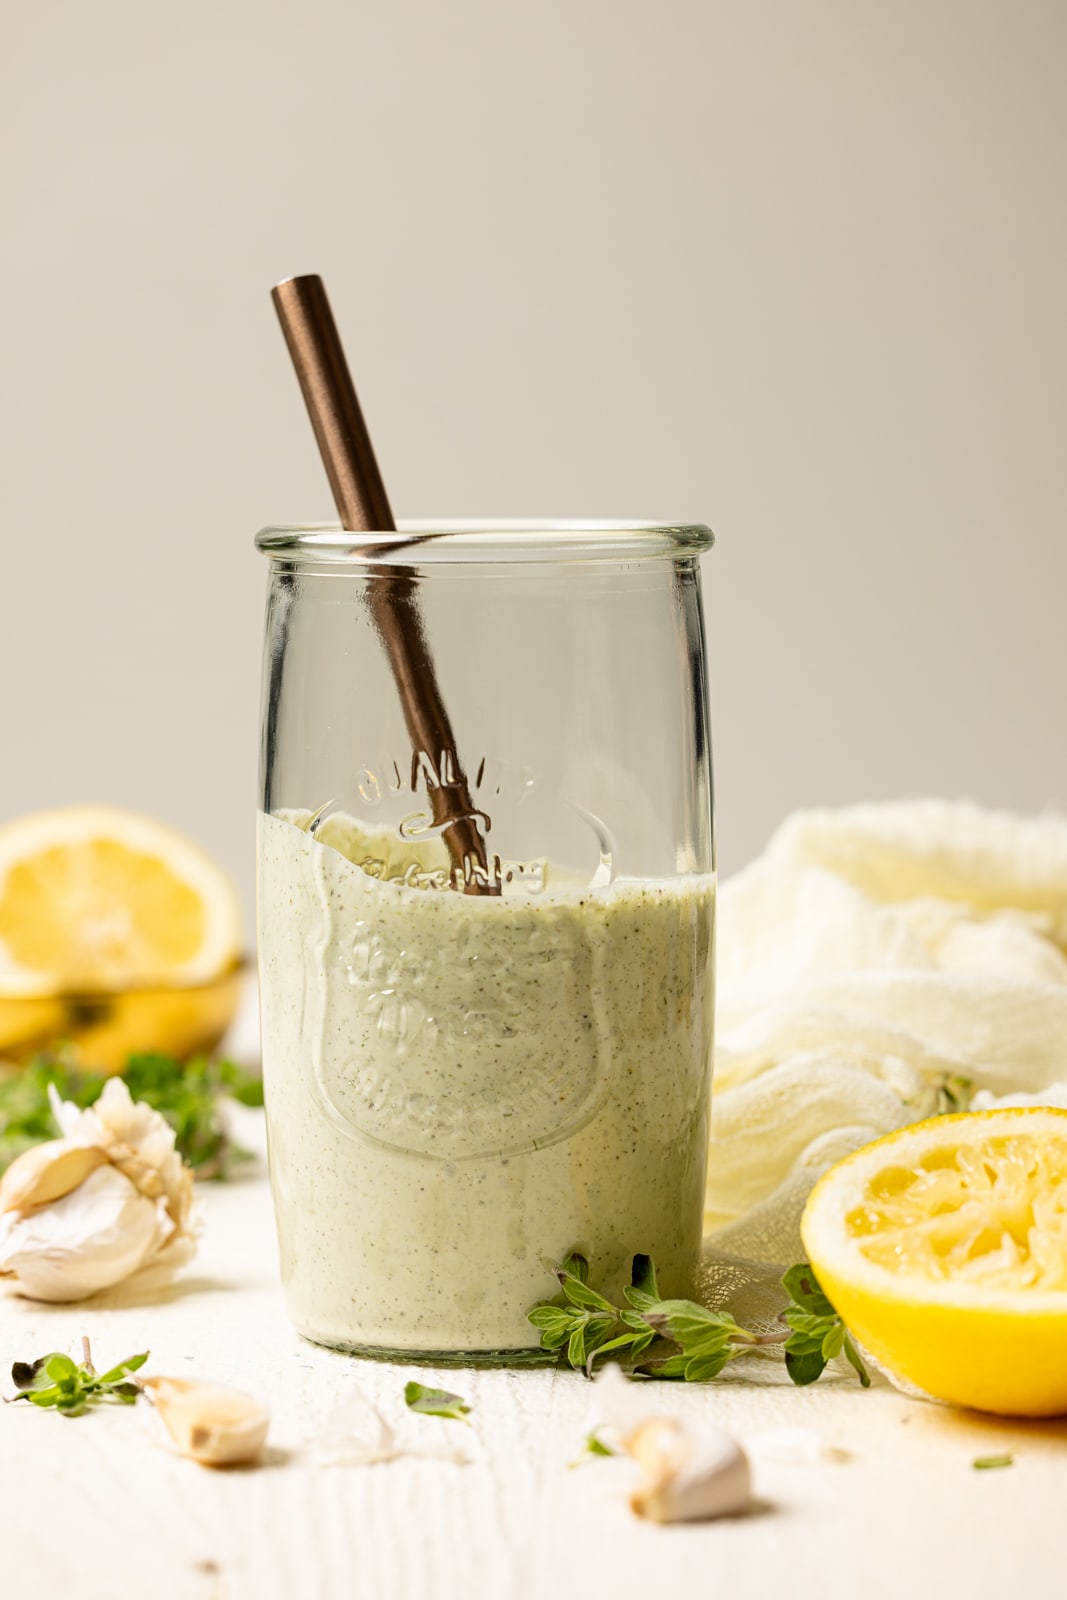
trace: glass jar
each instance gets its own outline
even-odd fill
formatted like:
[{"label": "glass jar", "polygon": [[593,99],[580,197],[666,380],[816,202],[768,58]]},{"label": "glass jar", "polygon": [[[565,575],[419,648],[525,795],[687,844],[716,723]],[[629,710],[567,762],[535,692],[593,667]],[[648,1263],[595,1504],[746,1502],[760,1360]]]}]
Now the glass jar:
[{"label": "glass jar", "polygon": [[[713,543],[709,529],[648,524],[407,522],[397,534],[354,534],[327,525],[264,530],[256,541],[271,561],[264,682],[258,909],[263,1056],[271,1173],[287,1305],[297,1329],[315,1341],[360,1353],[474,1362],[537,1360],[538,1335],[525,1313],[557,1289],[549,1268],[576,1248],[591,1260],[592,1282],[619,1296],[636,1253],[653,1256],[664,1295],[688,1293],[699,1257],[707,1145],[713,1009],[714,842],[699,556]],[[451,749],[430,748],[388,638],[398,616],[436,682],[455,738]],[[456,796],[485,848],[457,852]]]}]

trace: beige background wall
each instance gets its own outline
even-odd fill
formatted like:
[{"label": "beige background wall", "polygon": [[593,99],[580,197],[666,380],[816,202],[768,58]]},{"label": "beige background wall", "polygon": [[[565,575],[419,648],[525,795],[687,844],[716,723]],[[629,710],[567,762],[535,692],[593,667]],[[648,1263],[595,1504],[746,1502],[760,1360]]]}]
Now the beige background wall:
[{"label": "beige background wall", "polygon": [[0,820],[31,807],[95,796],[158,812],[211,845],[251,893],[263,567],[249,540],[262,522],[329,516],[329,500],[266,293],[278,276],[320,269],[330,285],[399,514],[656,515],[709,520],[721,540],[706,569],[723,866],[738,866],[792,806],[931,791],[1026,809],[1067,802],[1065,598],[1067,6],[1060,0],[720,3],[714,0],[360,0],[7,3],[0,102],[3,307]]}]

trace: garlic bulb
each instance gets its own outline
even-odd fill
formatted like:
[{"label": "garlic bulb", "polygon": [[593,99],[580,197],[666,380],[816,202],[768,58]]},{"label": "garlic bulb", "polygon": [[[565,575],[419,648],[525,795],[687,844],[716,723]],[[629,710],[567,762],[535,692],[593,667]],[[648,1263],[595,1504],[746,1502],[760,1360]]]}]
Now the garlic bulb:
[{"label": "garlic bulb", "polygon": [[12,1278],[15,1288],[26,1297],[49,1301],[76,1301],[120,1282],[150,1265],[173,1270],[192,1253],[196,1234],[192,1174],[175,1149],[174,1133],[163,1117],[143,1103],[133,1103],[124,1080],[111,1078],[95,1106],[84,1111],[53,1096],[53,1111],[65,1137],[29,1149],[10,1166],[0,1182],[0,1277]]},{"label": "garlic bulb", "polygon": [[94,1171],[71,1193],[20,1218],[9,1212],[0,1219],[0,1271],[16,1275],[19,1292],[30,1298],[48,1301],[69,1301],[83,1298],[130,1277],[174,1232],[165,1212],[161,1217],[157,1203],[143,1197],[125,1175],[107,1164]]},{"label": "garlic bulb", "polygon": [[149,1394],[171,1442],[176,1450],[204,1465],[219,1466],[249,1463],[258,1457],[265,1442],[269,1426],[269,1413],[256,1399],[240,1391],[180,1378],[155,1377],[143,1380],[142,1386]]}]

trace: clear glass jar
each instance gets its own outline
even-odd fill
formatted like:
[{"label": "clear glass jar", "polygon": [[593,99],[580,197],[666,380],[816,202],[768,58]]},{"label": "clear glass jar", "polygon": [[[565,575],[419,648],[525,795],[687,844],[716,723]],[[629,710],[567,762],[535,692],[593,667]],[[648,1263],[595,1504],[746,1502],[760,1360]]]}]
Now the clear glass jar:
[{"label": "clear glass jar", "polygon": [[[698,1261],[706,1161],[713,1010],[714,839],[699,557],[713,542],[707,528],[640,524],[418,523],[393,534],[352,534],[327,526],[267,529],[256,540],[271,562],[265,664],[258,900],[263,1056],[271,1172],[287,1304],[297,1329],[317,1342],[364,1353],[461,1361],[536,1360],[538,1337],[525,1312],[555,1290],[547,1265],[580,1248],[606,1292],[620,1294],[636,1252],[654,1257],[662,1293],[686,1294]],[[422,630],[456,739],[454,752],[418,748],[382,637],[382,597]],[[474,893],[446,846],[443,807],[464,778],[483,839],[490,892]]]}]

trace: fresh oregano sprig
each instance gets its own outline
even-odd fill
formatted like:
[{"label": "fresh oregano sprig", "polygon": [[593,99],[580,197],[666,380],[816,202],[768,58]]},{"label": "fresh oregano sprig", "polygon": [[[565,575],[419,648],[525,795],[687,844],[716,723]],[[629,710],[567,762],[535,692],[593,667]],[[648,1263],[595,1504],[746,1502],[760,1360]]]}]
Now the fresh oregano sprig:
[{"label": "fresh oregano sprig", "polygon": [[869,1387],[871,1381],[863,1361],[850,1338],[845,1325],[821,1287],[810,1265],[803,1263],[794,1266],[783,1276],[782,1283],[792,1302],[780,1318],[792,1330],[784,1346],[787,1371],[795,1384],[804,1386],[818,1380],[830,1359],[843,1354],[857,1374],[863,1387]]},{"label": "fresh oregano sprig", "polygon": [[[177,1149],[199,1178],[224,1177],[250,1155],[230,1139],[218,1105],[221,1098],[230,1097],[247,1106],[263,1106],[262,1080],[228,1060],[197,1056],[185,1062],[160,1053],[138,1052],[130,1055],[122,1072],[133,1100],[143,1101],[162,1114],[175,1131]],[[62,1053],[39,1056],[15,1074],[0,1074],[0,1174],[23,1150],[59,1134],[51,1109],[48,1089],[53,1085],[61,1098],[85,1109],[97,1101],[109,1079],[106,1074],[82,1067],[69,1055]]]},{"label": "fresh oregano sprig", "polygon": [[741,1328],[732,1317],[688,1301],[660,1297],[653,1261],[647,1256],[634,1256],[631,1285],[623,1291],[628,1305],[618,1308],[589,1284],[589,1262],[575,1251],[553,1270],[562,1290],[557,1299],[534,1306],[527,1318],[540,1331],[542,1348],[564,1352],[570,1366],[591,1375],[597,1359],[612,1354],[643,1375],[699,1381],[716,1376],[731,1359],[760,1344],[785,1340],[785,1334],[758,1335]]},{"label": "fresh oregano sprig", "polygon": [[141,1391],[140,1384],[131,1380],[131,1375],[147,1362],[149,1351],[133,1356],[102,1373],[97,1373],[92,1363],[88,1340],[84,1340],[82,1364],[62,1352],[51,1352],[31,1363],[15,1362],[11,1370],[12,1379],[19,1393],[14,1400],[26,1400],[39,1408],[52,1408],[68,1418],[83,1415],[91,1406],[103,1403],[134,1404]]},{"label": "fresh oregano sprig", "polygon": [[935,1116],[959,1113],[968,1110],[975,1091],[975,1086],[972,1080],[960,1074],[946,1073],[935,1086],[936,1094]]},{"label": "fresh oregano sprig", "polygon": [[597,1359],[612,1354],[639,1376],[700,1382],[716,1378],[730,1361],[761,1346],[785,1344],[788,1375],[799,1385],[815,1381],[831,1357],[844,1353],[867,1387],[870,1379],[842,1323],[806,1263],[790,1270],[782,1281],[792,1302],[781,1318],[787,1329],[760,1334],[744,1328],[726,1312],[715,1311],[688,1300],[660,1298],[653,1262],[646,1256],[634,1256],[631,1285],[623,1291],[627,1306],[618,1307],[589,1284],[589,1261],[575,1250],[554,1270],[561,1294],[532,1308],[527,1319],[540,1331],[542,1348],[558,1351],[572,1367],[591,1376]]},{"label": "fresh oregano sprig", "polygon": [[[541,1332],[541,1347],[551,1350],[566,1350],[566,1357],[572,1368],[591,1370],[595,1356],[613,1351],[625,1352],[630,1359],[639,1355],[656,1339],[655,1331],[644,1322],[636,1310],[619,1310],[589,1284],[589,1263],[579,1252],[571,1252],[563,1263],[553,1269],[562,1293],[555,1301],[538,1304],[528,1314],[528,1320]],[[633,1308],[631,1294],[648,1298],[651,1304],[659,1300],[654,1287],[654,1270],[648,1258],[637,1257],[634,1266],[634,1285],[625,1292]],[[647,1295],[644,1288],[648,1273],[652,1274],[653,1292]]]}]

